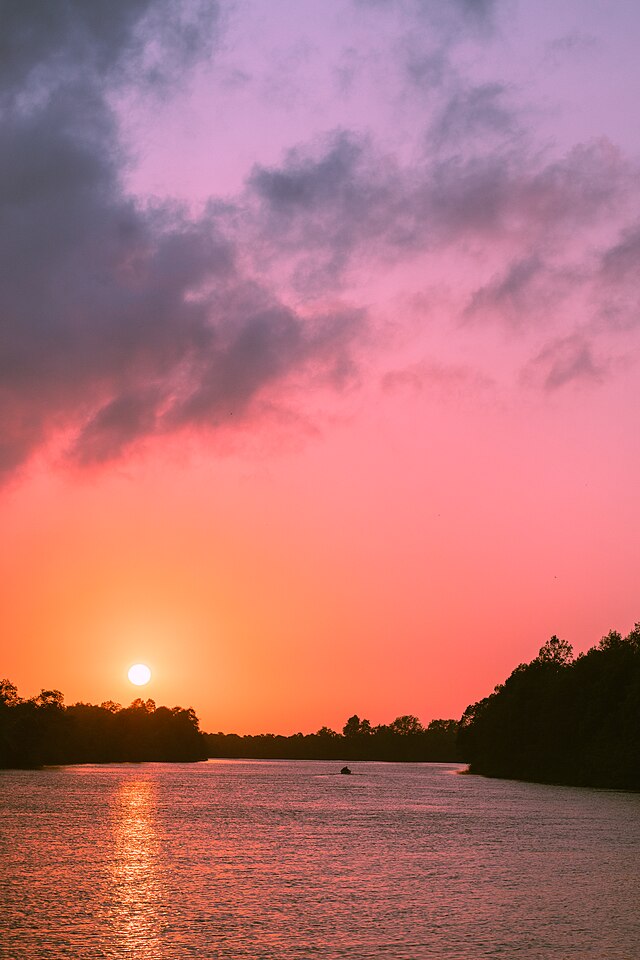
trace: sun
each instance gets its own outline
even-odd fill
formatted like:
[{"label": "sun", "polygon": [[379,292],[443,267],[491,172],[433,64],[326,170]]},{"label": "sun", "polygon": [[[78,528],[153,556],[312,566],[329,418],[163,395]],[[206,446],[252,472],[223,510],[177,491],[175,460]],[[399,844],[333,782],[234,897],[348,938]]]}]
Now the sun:
[{"label": "sun", "polygon": [[139,663],[131,666],[128,671],[128,678],[131,683],[137,686],[147,685],[151,678],[151,671],[147,665]]}]

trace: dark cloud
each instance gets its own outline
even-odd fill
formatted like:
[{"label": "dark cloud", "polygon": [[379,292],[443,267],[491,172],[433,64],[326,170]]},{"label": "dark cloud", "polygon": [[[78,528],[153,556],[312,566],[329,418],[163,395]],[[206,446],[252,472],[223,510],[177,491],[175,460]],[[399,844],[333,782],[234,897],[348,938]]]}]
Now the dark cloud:
[{"label": "dark cloud", "polygon": [[364,142],[346,134],[339,134],[330,145],[328,150],[316,160],[298,149],[290,151],[282,168],[271,169],[256,166],[249,182],[259,196],[263,197],[275,213],[285,215],[302,209],[307,211],[333,201],[337,195],[343,196],[352,190],[355,184],[354,173],[364,154]]},{"label": "dark cloud", "polygon": [[601,264],[601,277],[606,282],[615,284],[624,283],[631,281],[640,284],[640,226],[637,225],[626,230],[621,238],[607,250],[603,254]]},{"label": "dark cloud", "polygon": [[256,228],[262,238],[265,257],[290,257],[293,281],[308,292],[327,283],[337,284],[358,258],[380,258],[387,262],[469,241],[509,241],[518,256],[510,274],[478,293],[478,300],[487,302],[490,293],[505,300],[524,294],[525,283],[532,280],[546,254],[556,253],[579,229],[602,220],[623,202],[628,186],[628,170],[609,144],[598,142],[576,148],[563,158],[545,164],[522,144],[465,155],[427,157],[421,164],[402,167],[394,159],[377,151],[369,139],[338,131],[319,148],[291,150],[278,168],[256,167],[249,181]]},{"label": "dark cloud", "polygon": [[591,343],[581,334],[573,334],[569,336],[556,339],[547,344],[532,360],[525,371],[525,380],[536,384],[540,383],[547,390],[555,390],[572,382],[585,383],[600,383],[605,373],[605,367],[596,361]]},{"label": "dark cloud", "polygon": [[577,31],[560,36],[547,45],[544,59],[546,63],[557,66],[569,58],[588,55],[592,57],[599,45],[597,37]]},{"label": "dark cloud", "polygon": [[496,83],[486,83],[475,86],[462,86],[449,97],[439,111],[429,130],[428,139],[430,148],[458,149],[472,144],[476,149],[484,141],[496,138],[501,142],[519,132],[518,114],[508,101],[508,91],[504,85]]},{"label": "dark cloud", "polygon": [[612,211],[622,200],[626,184],[627,173],[617,153],[606,143],[597,142],[575,148],[564,158],[546,164],[530,154],[526,147],[464,158],[456,157],[438,162],[432,169],[432,206],[445,232],[473,231],[487,235],[520,237],[529,249],[539,243],[548,244]]},{"label": "dark cloud", "polygon": [[123,0],[54,0],[45,4],[38,0],[4,0],[2,7],[2,30],[0,34],[0,95],[2,99],[19,98],[26,103],[53,86],[75,82],[86,88],[88,84],[135,77],[135,83],[174,80],[177,73],[210,49],[221,10],[217,0]]},{"label": "dark cloud", "polygon": [[[638,190],[626,164],[606,141],[584,145],[551,162],[526,142],[507,90],[499,84],[467,85],[449,70],[446,29],[427,52],[431,82],[439,85],[439,108],[421,119],[428,143],[420,158],[405,162],[377,148],[369,136],[342,130],[289,151],[278,165],[253,167],[244,194],[232,203],[211,202],[205,214],[195,219],[171,203],[142,205],[124,191],[122,174],[126,164],[111,103],[134,80],[161,90],[214,44],[218,7],[213,1],[177,4],[168,0],[103,0],[46,3],[6,2],[0,44],[0,262],[0,470],[12,471],[55,434],[68,438],[68,455],[79,464],[107,462],[141,439],[173,431],[214,428],[249,416],[268,394],[302,371],[340,387],[353,373],[352,344],[366,329],[365,313],[342,306],[328,309],[356,266],[376,271],[413,258],[428,268],[430,255],[454,249],[464,265],[468,251],[507,248],[511,266],[479,283],[467,306],[467,317],[499,312],[513,320],[562,291],[565,251],[586,228],[606,222]],[[599,287],[606,308],[626,317],[633,306],[640,242],[636,228],[624,232],[594,266],[581,264],[577,274]],[[596,381],[601,371],[587,343],[569,332],[533,360],[537,380],[550,389],[576,379]],[[489,23],[493,3],[404,3],[413,15]],[[304,309],[285,304],[266,279],[272,274],[304,297]]]},{"label": "dark cloud", "polygon": [[279,168],[255,167],[249,181],[250,203],[264,256],[280,258],[287,255],[293,259],[292,277],[295,287],[310,294],[319,293],[339,284],[355,255],[363,255],[391,232],[402,232],[404,228],[402,210],[406,202],[403,183],[393,160],[378,155],[367,138],[344,132],[336,132],[318,148],[290,150]]},{"label": "dark cloud", "polygon": [[107,403],[85,424],[72,444],[69,455],[82,465],[101,463],[118,457],[126,447],[140,438],[155,433],[157,417],[156,410],[161,397],[158,390],[148,389],[135,392],[123,393]]},{"label": "dark cloud", "polygon": [[56,433],[69,437],[69,457],[81,464],[105,462],[142,438],[172,430],[217,426],[230,415],[249,417],[253,402],[268,388],[304,366],[337,382],[336,370],[349,368],[349,344],[361,324],[361,315],[341,310],[309,320],[281,304],[270,290],[243,274],[215,204],[197,221],[168,203],[143,207],[123,191],[121,175],[124,160],[109,99],[115,85],[137,78],[157,86],[208,49],[218,10],[216,2],[176,4],[161,0],[100,0],[45,4],[23,1],[3,4],[3,28],[0,40],[0,94],[6,107],[0,125],[0,324],[0,417],[0,470],[11,471]]},{"label": "dark cloud", "polygon": [[640,226],[635,223],[624,228],[610,245],[600,252],[597,268],[594,272],[594,297],[599,303],[598,319],[600,326],[610,330],[625,331],[640,327]]},{"label": "dark cloud", "polygon": [[109,70],[125,51],[134,45],[134,30],[150,6],[150,0],[95,0],[90,4],[80,2],[54,2],[43,4],[37,0],[5,0],[2,7],[3,28],[0,37],[0,81],[4,95],[24,88],[24,84],[36,74],[48,71],[57,80],[66,79],[75,72],[90,68],[102,71]]},{"label": "dark cloud", "polygon": [[384,9],[390,7],[401,7],[406,13],[414,14],[434,20],[438,23],[450,23],[456,19],[467,20],[475,24],[487,25],[492,21],[497,4],[495,0],[354,0],[357,6],[363,7]]},{"label": "dark cloud", "polygon": [[354,0],[357,5],[387,15],[388,22],[402,23],[404,31],[396,43],[395,53],[401,73],[423,100],[444,90],[451,96],[464,87],[455,64],[455,53],[460,44],[470,41],[484,41],[494,33],[498,3],[491,0]]},{"label": "dark cloud", "polygon": [[472,318],[493,313],[508,317],[511,322],[518,324],[523,318],[530,319],[538,304],[533,302],[540,298],[540,286],[535,282],[546,275],[545,267],[536,255],[512,262],[503,274],[493,279],[474,293],[465,311],[465,318]]},{"label": "dark cloud", "polygon": [[[547,159],[523,138],[512,136],[513,125],[496,121],[496,143],[447,155],[445,150],[428,151],[421,162],[404,166],[378,151],[370,140],[343,131],[310,148],[290,151],[279,167],[254,169],[247,206],[254,215],[255,246],[271,265],[287,272],[297,290],[311,296],[348,285],[356,269],[372,271],[411,261],[428,276],[437,278],[438,258],[449,250],[457,257],[462,291],[468,290],[467,265],[474,277],[485,262],[491,272],[469,295],[459,320],[480,323],[499,319],[524,335],[542,326],[556,331],[557,337],[528,366],[526,379],[550,391],[572,381],[595,384],[603,380],[607,368],[595,359],[591,345],[576,328],[622,328],[640,317],[639,231],[630,228],[599,260],[594,254],[600,234],[625,217],[629,199],[638,192],[633,168],[608,141],[600,140],[574,147],[564,157]],[[408,378],[415,384],[417,375],[414,370]],[[496,271],[496,261],[508,264]]]},{"label": "dark cloud", "polygon": [[450,75],[451,67],[447,53],[443,48],[429,51],[415,50],[415,43],[409,43],[406,54],[405,65],[406,71],[410,80],[416,87],[429,90],[441,88]]},{"label": "dark cloud", "polygon": [[[229,321],[230,303],[225,304],[227,319],[217,332],[217,342],[196,362],[197,374],[194,383],[168,412],[164,420],[171,426],[198,423],[217,423],[233,414],[242,416],[257,393],[266,385],[279,381],[293,370],[298,370],[307,365],[317,369],[321,367],[329,380],[338,381],[347,356],[349,344],[362,325],[363,315],[357,311],[334,311],[331,315],[317,317],[314,322],[304,324],[292,310],[276,303],[263,302],[252,309],[244,310],[236,323]],[[253,291],[264,301],[259,291]]]}]

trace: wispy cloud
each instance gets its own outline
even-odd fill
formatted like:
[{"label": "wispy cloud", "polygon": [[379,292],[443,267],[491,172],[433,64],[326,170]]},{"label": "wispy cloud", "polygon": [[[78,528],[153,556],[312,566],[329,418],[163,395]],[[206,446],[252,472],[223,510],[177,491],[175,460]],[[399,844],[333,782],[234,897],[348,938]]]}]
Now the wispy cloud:
[{"label": "wispy cloud", "polygon": [[390,370],[384,374],[381,380],[381,387],[384,392],[392,393],[402,391],[441,395],[474,394],[490,386],[491,381],[471,367],[459,364],[447,364],[433,360],[425,360],[396,369]]},{"label": "wispy cloud", "polygon": [[525,381],[543,386],[546,390],[553,391],[572,383],[590,384],[601,382],[606,372],[605,364],[596,360],[592,344],[583,335],[576,334],[550,341],[531,361],[523,373]]}]

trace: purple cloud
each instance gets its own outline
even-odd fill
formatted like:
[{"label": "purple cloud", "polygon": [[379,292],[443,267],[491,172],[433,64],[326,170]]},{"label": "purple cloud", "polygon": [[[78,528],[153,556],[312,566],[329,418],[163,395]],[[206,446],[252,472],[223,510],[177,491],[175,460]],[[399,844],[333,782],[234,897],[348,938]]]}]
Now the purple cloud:
[{"label": "purple cloud", "polygon": [[592,346],[584,336],[575,334],[551,341],[533,358],[525,371],[525,379],[535,384],[541,383],[546,390],[552,391],[571,383],[600,383],[605,373],[605,366],[595,360]]},{"label": "purple cloud", "polygon": [[[532,140],[516,90],[504,82],[462,76],[453,52],[457,40],[489,34],[497,7],[481,0],[358,0],[372,18],[401,15],[407,28],[394,48],[396,77],[402,75],[416,120],[416,151],[404,152],[360,126],[322,129],[268,164],[256,160],[238,196],[211,200],[198,217],[169,202],[141,202],[124,189],[127,161],[113,104],[135,82],[162,95],[216,45],[221,14],[217,4],[145,0],[41,5],[33,2],[8,4],[0,45],[0,212],[1,316],[4,329],[0,348],[0,470],[13,471],[56,432],[69,437],[68,457],[80,464],[107,462],[143,438],[189,429],[216,429],[233,417],[247,421],[264,398],[297,375],[322,376],[337,389],[353,374],[368,324],[366,282],[352,280],[403,265],[427,283],[437,281],[442,256],[457,260],[446,282],[460,287],[457,320],[502,318],[522,333],[541,322],[552,328],[552,339],[527,368],[533,380],[551,390],[573,380],[598,383],[604,372],[583,332],[608,324],[611,330],[638,322],[639,230],[627,212],[637,195],[637,172],[608,141],[599,138],[561,154]],[[384,386],[424,376],[409,368]],[[437,360],[424,381],[439,377]],[[564,307],[582,295],[578,310]]]},{"label": "purple cloud", "polygon": [[170,204],[141,205],[126,194],[122,184],[123,157],[109,95],[115,84],[129,83],[132,73],[158,87],[207,51],[218,13],[216,3],[178,5],[163,1],[98,2],[90,4],[8,4],[1,40],[0,79],[5,108],[0,130],[0,205],[3,227],[0,237],[2,342],[0,350],[0,471],[13,471],[56,430],[71,434],[69,456],[78,463],[102,462],[117,456],[140,438],[171,430],[216,426],[232,412],[238,419],[250,416],[253,400],[296,370],[321,368],[336,383],[335,369],[348,369],[350,342],[357,334],[363,315],[353,310],[325,311],[310,318],[281,303],[274,291],[241,271],[233,241],[226,237],[214,204],[209,212],[195,220]]}]

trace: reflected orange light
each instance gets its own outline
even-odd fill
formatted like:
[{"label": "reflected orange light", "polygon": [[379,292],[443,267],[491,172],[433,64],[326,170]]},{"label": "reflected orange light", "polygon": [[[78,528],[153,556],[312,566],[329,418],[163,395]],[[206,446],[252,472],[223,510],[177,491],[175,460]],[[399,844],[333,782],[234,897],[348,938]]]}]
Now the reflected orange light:
[{"label": "reflected orange light", "polygon": [[114,854],[112,862],[112,899],[111,908],[114,927],[123,955],[135,957],[139,960],[159,960],[165,956],[162,944],[163,905],[165,901],[160,858],[160,849],[155,820],[157,803],[155,787],[151,781],[134,779],[122,783],[114,798],[112,810],[112,827],[114,843]]}]

